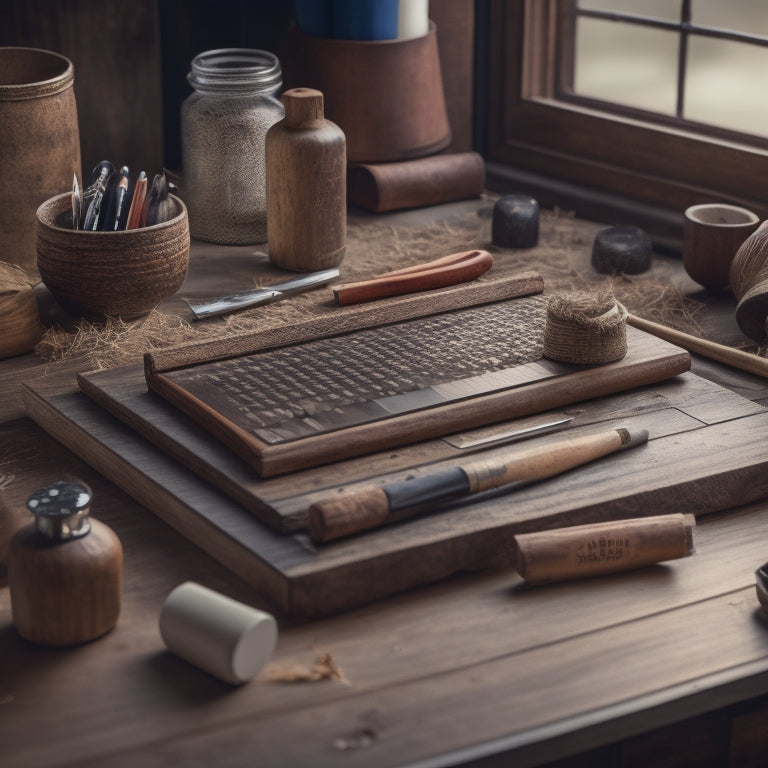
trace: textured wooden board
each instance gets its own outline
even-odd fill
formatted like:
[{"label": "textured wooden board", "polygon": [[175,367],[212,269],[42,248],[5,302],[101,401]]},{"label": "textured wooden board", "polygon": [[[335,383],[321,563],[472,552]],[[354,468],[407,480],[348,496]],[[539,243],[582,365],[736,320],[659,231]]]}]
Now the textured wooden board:
[{"label": "textured wooden board", "polygon": [[[304,533],[280,534],[257,520],[254,515],[115,418],[80,391],[47,396],[28,388],[25,395],[30,416],[87,462],[254,587],[279,610],[298,620],[339,612],[465,570],[510,564],[510,541],[514,533],[594,521],[681,511],[700,515],[768,496],[768,445],[763,438],[768,424],[768,413],[762,407],[688,373],[654,386],[585,402],[565,411],[575,417],[575,430],[601,429],[617,422],[650,430],[649,445],[612,456],[551,480],[507,493],[495,493],[407,522],[315,548]],[[373,479],[381,482],[413,474],[416,467],[444,462],[447,443],[440,439],[258,483],[258,493],[282,516],[300,518],[311,501]],[[557,434],[536,439],[557,440]]]},{"label": "textured wooden board", "polygon": [[[385,454],[381,452],[393,445],[392,433],[380,428],[373,431],[363,428],[372,457],[330,462],[323,467],[273,478],[259,478],[247,463],[213,439],[209,433],[154,393],[147,391],[141,369],[136,366],[89,373],[79,376],[80,388],[104,408],[278,531],[294,531],[304,527],[308,496],[315,492],[404,470],[410,472],[417,466],[454,458],[461,453],[439,437],[450,431],[464,431],[511,418],[522,418],[597,396],[624,390],[665,379],[687,369],[688,354],[650,335],[628,328],[629,351],[624,359],[606,366],[583,368],[562,376],[536,378],[524,385],[405,417],[407,427],[399,443],[412,443]],[[318,436],[332,456],[343,455],[339,446],[349,434],[349,429],[341,435]],[[433,414],[436,409],[442,415],[442,419]]]}]

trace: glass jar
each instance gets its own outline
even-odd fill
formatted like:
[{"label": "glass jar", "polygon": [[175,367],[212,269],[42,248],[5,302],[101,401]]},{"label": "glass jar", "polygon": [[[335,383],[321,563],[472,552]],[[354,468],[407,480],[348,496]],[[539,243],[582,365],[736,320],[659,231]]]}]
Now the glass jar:
[{"label": "glass jar", "polygon": [[276,96],[282,85],[282,75],[279,61],[271,52],[249,49],[219,49],[201,53],[193,59],[188,79],[195,91],[183,102],[181,113],[181,136],[184,198],[188,208],[190,231],[193,237],[220,244],[252,244],[266,241],[265,138],[267,129],[285,115],[282,104]]}]

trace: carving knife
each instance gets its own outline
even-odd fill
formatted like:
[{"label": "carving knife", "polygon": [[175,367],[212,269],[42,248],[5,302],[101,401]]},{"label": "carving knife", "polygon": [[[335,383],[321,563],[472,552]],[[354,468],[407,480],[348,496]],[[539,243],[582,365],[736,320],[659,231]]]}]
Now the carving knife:
[{"label": "carving knife", "polygon": [[194,301],[186,300],[196,319],[201,319],[225,314],[254,306],[275,302],[287,297],[330,282],[339,277],[340,272],[337,267],[300,276],[286,282],[216,298]]},{"label": "carving knife", "polygon": [[313,542],[321,543],[410,517],[438,504],[518,482],[527,482],[548,478],[621,450],[645,444],[648,439],[648,430],[632,430],[621,427],[597,433],[567,437],[553,443],[524,450],[511,450],[499,455],[472,460],[422,476],[379,486],[370,486],[311,504],[308,514],[308,528]]}]

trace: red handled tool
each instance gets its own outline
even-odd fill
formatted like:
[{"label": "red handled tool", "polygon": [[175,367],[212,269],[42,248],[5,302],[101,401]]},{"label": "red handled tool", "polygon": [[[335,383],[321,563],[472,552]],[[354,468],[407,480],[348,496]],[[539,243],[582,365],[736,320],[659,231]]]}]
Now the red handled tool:
[{"label": "red handled tool", "polygon": [[333,290],[338,305],[348,305],[393,296],[440,288],[472,280],[487,272],[493,266],[493,256],[486,250],[471,250],[453,254],[422,264],[386,273],[374,279],[340,285]]}]

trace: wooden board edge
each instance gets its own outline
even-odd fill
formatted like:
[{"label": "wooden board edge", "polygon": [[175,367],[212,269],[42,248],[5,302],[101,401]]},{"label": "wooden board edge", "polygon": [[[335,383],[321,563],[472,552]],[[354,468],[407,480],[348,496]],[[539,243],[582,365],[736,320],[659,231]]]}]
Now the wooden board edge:
[{"label": "wooden board edge", "polygon": [[[289,515],[280,515],[273,506],[262,501],[257,495],[242,487],[232,476],[222,469],[217,468],[182,443],[168,437],[164,432],[116,399],[109,396],[91,380],[90,375],[101,371],[77,374],[77,381],[80,391],[108,413],[133,430],[168,456],[177,461],[197,475],[210,483],[254,515],[262,522],[281,533],[290,533],[305,526],[303,516]],[[192,429],[206,430],[191,419]],[[252,468],[244,463],[244,467],[250,472]],[[242,460],[236,455],[237,462]],[[187,418],[182,414],[178,414],[182,418]]]},{"label": "wooden board edge", "polygon": [[202,341],[192,341],[159,351],[145,353],[144,362],[148,376],[206,362],[241,356],[349,332],[413,319],[534,294],[542,293],[544,289],[543,277],[536,271],[527,271],[493,280],[479,280],[470,284],[388,299],[370,304],[336,308],[335,312],[314,317],[289,325],[282,323],[254,332],[243,333],[228,337]]},{"label": "wooden board edge", "polygon": [[[24,384],[22,394],[27,416],[42,429],[135,500],[179,533],[231,571],[287,616],[291,613],[290,587],[284,573],[262,557],[255,557],[251,551],[218,527],[199,515],[175,493],[149,477],[138,468],[118,454],[113,452],[101,441],[58,410],[50,399],[36,391],[32,386]],[[140,440],[145,448],[153,454],[153,461],[159,465],[168,464],[173,472],[189,475],[189,471],[164,454],[109,414],[109,429],[125,433],[131,440]],[[216,498],[223,499],[218,492],[192,475],[199,497],[211,493],[211,503],[222,503]],[[56,396],[75,396],[82,394],[73,390]],[[255,518],[251,518],[255,524],[262,525]],[[273,536],[282,536],[273,531]]]}]

